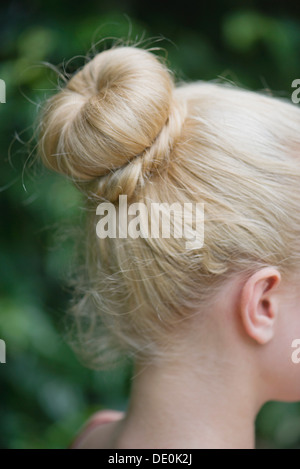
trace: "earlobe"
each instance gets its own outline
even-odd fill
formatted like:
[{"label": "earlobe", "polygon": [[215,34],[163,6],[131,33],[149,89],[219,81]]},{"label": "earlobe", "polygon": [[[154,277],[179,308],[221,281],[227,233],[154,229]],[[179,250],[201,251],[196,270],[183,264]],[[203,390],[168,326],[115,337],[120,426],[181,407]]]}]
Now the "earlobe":
[{"label": "earlobe", "polygon": [[240,305],[240,310],[242,322],[246,334],[260,344],[266,344],[271,340],[274,334],[274,328],[278,313],[278,304],[276,292],[277,287],[281,280],[280,272],[275,268],[269,267],[262,269],[251,276],[245,283],[242,290]]}]

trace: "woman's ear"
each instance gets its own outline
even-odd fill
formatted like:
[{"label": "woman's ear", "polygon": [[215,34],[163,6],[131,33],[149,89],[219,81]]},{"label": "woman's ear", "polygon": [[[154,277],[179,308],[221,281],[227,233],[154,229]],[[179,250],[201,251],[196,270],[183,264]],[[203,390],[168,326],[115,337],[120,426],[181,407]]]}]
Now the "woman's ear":
[{"label": "woman's ear", "polygon": [[281,276],[277,268],[268,267],[260,270],[254,274],[247,280],[242,289],[240,305],[240,313],[245,332],[259,344],[264,344],[270,341],[274,334],[274,328],[278,312],[278,299],[275,291],[281,280]]}]

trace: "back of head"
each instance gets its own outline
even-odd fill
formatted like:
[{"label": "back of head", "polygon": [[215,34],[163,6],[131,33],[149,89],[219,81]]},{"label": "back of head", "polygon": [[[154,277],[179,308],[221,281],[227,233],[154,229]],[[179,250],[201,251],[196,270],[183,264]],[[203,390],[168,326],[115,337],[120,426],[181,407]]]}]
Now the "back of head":
[{"label": "back of head", "polygon": [[[96,233],[96,210],[90,211],[86,232],[87,268],[84,284],[80,284],[73,311],[80,335],[82,348],[94,366],[103,364],[113,351],[129,351],[141,357],[154,358],[167,347],[172,347],[174,337],[170,332],[193,312],[204,311],[226,279],[238,272],[247,275],[262,266],[275,265],[285,274],[299,268],[300,249],[297,233],[300,229],[299,202],[300,166],[296,154],[300,147],[299,129],[300,111],[292,104],[259,94],[219,84],[207,83],[182,84],[176,87],[166,66],[150,52],[133,47],[118,47],[98,54],[70,79],[64,88],[46,103],[42,120],[38,151],[47,166],[68,176],[88,193],[87,203],[94,207],[99,197],[113,203],[118,213],[118,195],[127,195],[129,202],[142,202],[149,208],[147,217],[139,217],[140,231],[145,233],[150,222],[159,224],[159,217],[151,221],[151,204],[205,203],[205,245],[187,248],[185,237],[109,237],[98,239]],[[184,221],[195,228],[192,217]]]}]

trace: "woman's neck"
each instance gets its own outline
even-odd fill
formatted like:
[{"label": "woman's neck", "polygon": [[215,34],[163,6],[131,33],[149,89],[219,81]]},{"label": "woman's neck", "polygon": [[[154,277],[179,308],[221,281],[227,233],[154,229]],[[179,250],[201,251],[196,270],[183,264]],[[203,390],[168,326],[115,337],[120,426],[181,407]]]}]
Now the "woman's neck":
[{"label": "woman's neck", "polygon": [[254,448],[254,420],[259,407],[255,402],[253,383],[239,364],[239,360],[235,363],[226,363],[221,359],[213,365],[210,358],[209,363],[179,363],[143,366],[137,366],[133,382],[131,397],[127,414],[125,418],[121,423],[115,441],[115,448]]}]

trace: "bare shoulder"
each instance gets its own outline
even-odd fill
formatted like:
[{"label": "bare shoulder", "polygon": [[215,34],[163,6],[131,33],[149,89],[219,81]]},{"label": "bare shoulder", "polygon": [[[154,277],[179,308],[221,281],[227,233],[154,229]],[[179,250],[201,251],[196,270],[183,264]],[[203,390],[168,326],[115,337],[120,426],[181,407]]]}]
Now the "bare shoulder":
[{"label": "bare shoulder", "polygon": [[125,414],[124,412],[109,410],[105,410],[96,413],[87,422],[71,446],[71,449],[111,449],[120,424]]}]

